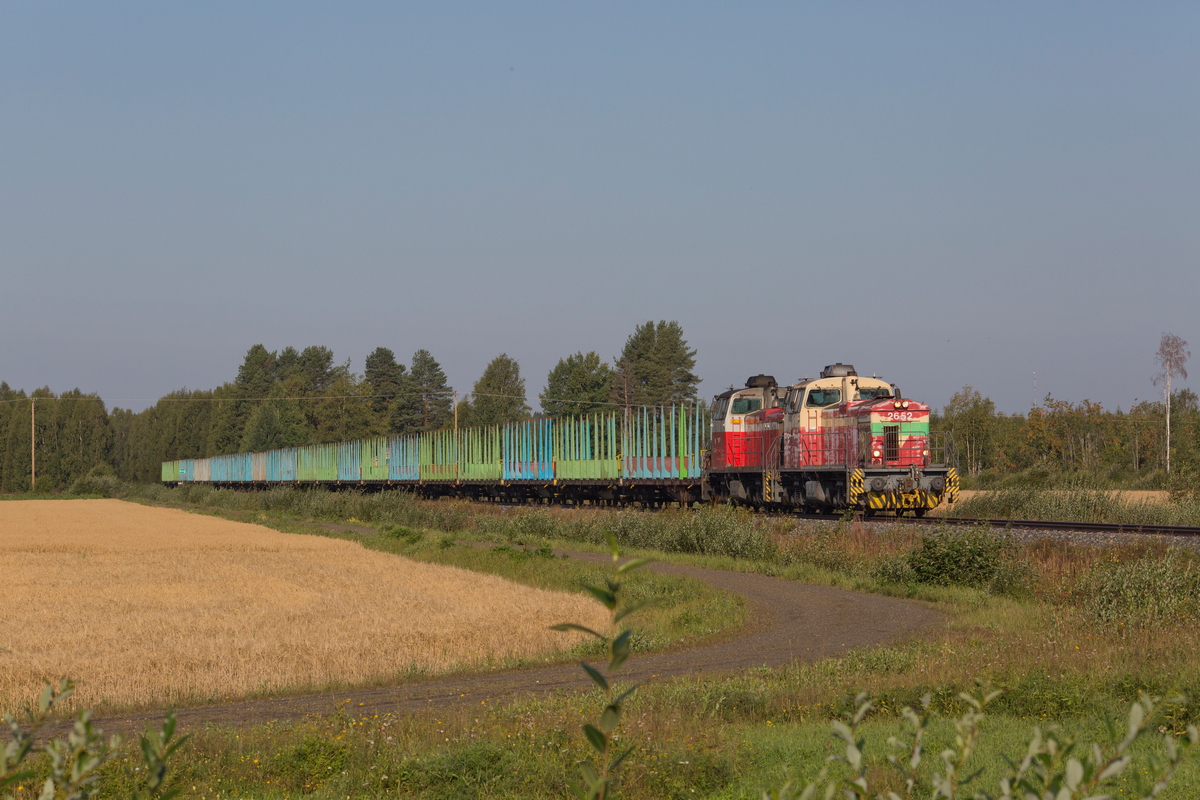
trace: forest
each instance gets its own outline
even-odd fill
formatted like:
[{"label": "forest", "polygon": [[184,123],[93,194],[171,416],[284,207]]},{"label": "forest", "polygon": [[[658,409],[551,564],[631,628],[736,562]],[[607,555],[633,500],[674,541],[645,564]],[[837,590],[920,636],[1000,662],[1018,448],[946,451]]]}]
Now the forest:
[{"label": "forest", "polygon": [[[173,391],[145,410],[107,409],[100,397],[77,389],[57,395],[46,387],[27,394],[0,381],[0,493],[30,491],[32,434],[38,492],[63,491],[92,470],[113,471],[120,479],[136,482],[158,481],[161,461],[443,429],[460,426],[500,423],[540,414],[559,416],[629,406],[652,405],[698,400],[695,355],[677,321],[639,324],[610,364],[594,352],[565,355],[550,372],[536,412],[531,408],[519,363],[504,352],[493,358],[471,389],[457,393],[430,351],[418,348],[406,365],[384,346],[366,355],[363,374],[356,374],[324,345],[270,351],[260,343],[249,348],[233,380],[211,389]],[[1192,389],[1173,389],[1160,400],[1139,402],[1130,409],[1109,410],[1087,399],[1075,402],[1047,396],[1027,413],[1005,414],[975,388],[965,386],[931,417],[931,429],[951,431],[957,452],[953,458],[967,486],[1049,485],[1085,474],[1100,485],[1128,488],[1164,488],[1167,484],[1167,396],[1171,402],[1170,471],[1187,479],[1200,469],[1200,403]]]}]

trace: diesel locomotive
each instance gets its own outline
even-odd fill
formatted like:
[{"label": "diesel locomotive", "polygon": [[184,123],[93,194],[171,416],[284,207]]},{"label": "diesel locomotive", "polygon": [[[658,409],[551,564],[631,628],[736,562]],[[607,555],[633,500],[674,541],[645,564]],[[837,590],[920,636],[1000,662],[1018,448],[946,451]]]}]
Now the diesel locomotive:
[{"label": "diesel locomotive", "polygon": [[946,433],[929,431],[930,406],[904,397],[897,386],[875,377],[859,376],[852,365],[837,363],[826,367],[817,378],[781,387],[772,376],[756,375],[747,380],[744,388],[728,390],[715,398],[711,406],[712,434],[704,475],[703,498],[755,505],[827,510],[861,508],[869,513],[883,511],[920,516],[944,502],[954,502],[958,493],[958,472],[946,462],[952,444]]}]

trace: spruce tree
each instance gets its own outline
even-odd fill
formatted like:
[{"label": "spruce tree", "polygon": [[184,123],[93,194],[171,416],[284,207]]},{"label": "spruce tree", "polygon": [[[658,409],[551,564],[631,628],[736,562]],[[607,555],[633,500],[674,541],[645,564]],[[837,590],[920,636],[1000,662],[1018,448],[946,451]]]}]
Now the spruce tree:
[{"label": "spruce tree", "polygon": [[443,429],[453,420],[453,392],[446,382],[446,377],[439,364],[427,350],[421,349],[414,353],[408,378],[402,385],[389,411],[390,428],[394,433],[403,434]]},{"label": "spruce tree", "polygon": [[382,419],[400,391],[405,378],[406,366],[397,363],[393,351],[385,347],[378,347],[365,360],[364,378],[372,393],[371,405],[376,414]]}]

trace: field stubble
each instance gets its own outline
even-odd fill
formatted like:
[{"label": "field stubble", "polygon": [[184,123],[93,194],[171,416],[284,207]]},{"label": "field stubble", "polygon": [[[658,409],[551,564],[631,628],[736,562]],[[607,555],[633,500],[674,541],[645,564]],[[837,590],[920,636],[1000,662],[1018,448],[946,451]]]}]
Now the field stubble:
[{"label": "field stubble", "polygon": [[216,700],[238,696],[384,681],[405,673],[428,673],[541,655],[571,646],[575,640],[548,627],[569,618],[600,625],[603,618],[595,604],[580,595],[536,589],[452,567],[416,562],[336,539],[283,533],[259,526],[112,500],[6,502],[0,506],[0,570],[9,600],[0,610],[0,702],[4,711],[20,711],[46,681],[69,675],[78,682],[74,706],[110,710]]}]

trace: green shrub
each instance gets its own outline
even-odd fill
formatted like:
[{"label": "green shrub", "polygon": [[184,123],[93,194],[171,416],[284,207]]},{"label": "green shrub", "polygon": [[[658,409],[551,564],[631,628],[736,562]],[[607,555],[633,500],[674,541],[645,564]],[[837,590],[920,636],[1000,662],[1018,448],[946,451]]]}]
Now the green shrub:
[{"label": "green shrub", "polygon": [[350,760],[350,747],[344,743],[311,736],[307,736],[296,746],[276,756],[272,765],[275,773],[286,784],[299,791],[308,792],[324,781],[335,776],[339,776]]},{"label": "green shrub", "polygon": [[908,556],[904,555],[885,557],[877,561],[869,570],[869,576],[882,582],[905,585],[917,582],[916,573],[911,564]]},{"label": "green shrub", "polygon": [[69,494],[78,495],[96,495],[107,498],[119,497],[124,494],[124,485],[116,475],[112,467],[107,464],[100,464],[91,469],[87,474],[77,479],[68,490]]},{"label": "green shrub", "polygon": [[1200,611],[1200,573],[1193,559],[1178,548],[1172,547],[1164,554],[1150,553],[1136,560],[1097,570],[1088,581],[1085,607],[1088,614],[1098,624],[1124,624],[1140,626],[1162,623],[1173,623],[1194,619]]},{"label": "green shrub", "polygon": [[1200,472],[1193,466],[1189,465],[1178,469],[1171,475],[1167,483],[1170,498],[1174,502],[1200,501]]},{"label": "green shrub", "polygon": [[916,581],[927,584],[947,586],[958,585],[983,589],[999,594],[1019,594],[1028,587],[1027,570],[1017,559],[1013,542],[1006,534],[998,535],[985,528],[942,528],[923,536],[920,544],[911,550],[908,556],[908,564]]}]

